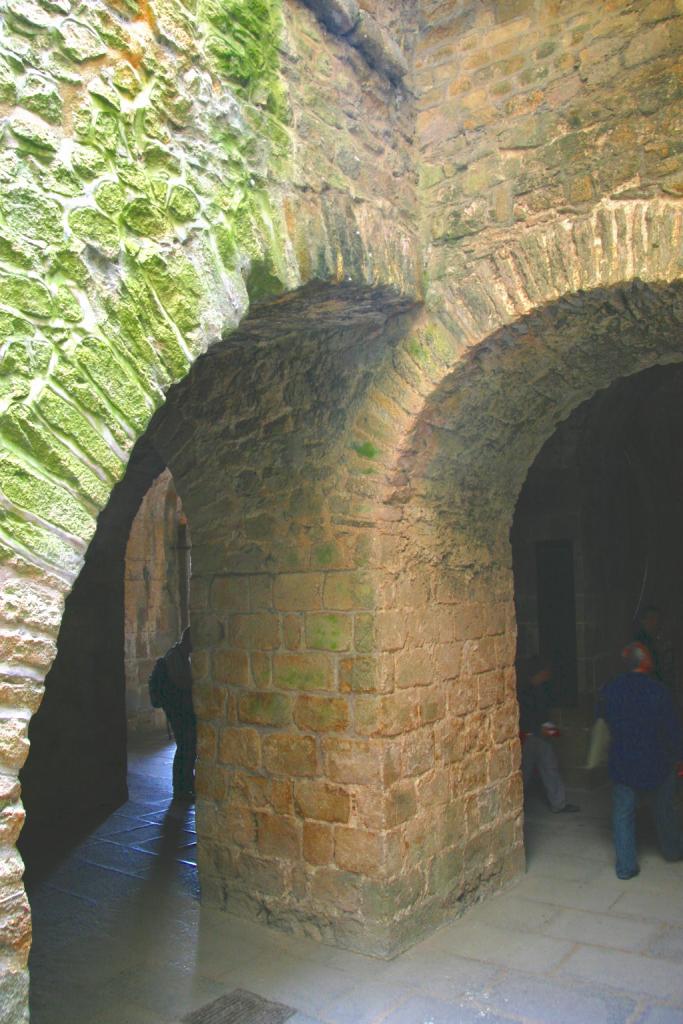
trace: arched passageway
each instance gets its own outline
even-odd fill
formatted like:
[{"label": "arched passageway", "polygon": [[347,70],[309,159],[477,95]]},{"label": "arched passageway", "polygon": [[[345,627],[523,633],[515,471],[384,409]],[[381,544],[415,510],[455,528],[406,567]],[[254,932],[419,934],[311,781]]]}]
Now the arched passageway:
[{"label": "arched passageway", "polygon": [[[565,242],[577,228],[568,226],[523,239],[520,251],[504,254],[473,276],[469,288],[455,288],[439,319],[419,326],[405,350],[405,359],[381,385],[383,394],[402,395],[405,426],[377,457],[386,471],[379,545],[384,554],[382,587],[376,620],[378,651],[387,695],[379,703],[376,728],[395,739],[405,768],[401,782],[408,811],[399,828],[405,857],[395,879],[407,929],[420,905],[430,923],[518,874],[523,864],[522,809],[515,675],[516,631],[510,532],[517,500],[529,468],[556,426],[586,399],[623,377],[680,360],[681,286],[657,281],[661,271],[644,265],[644,279],[619,284],[619,267],[610,263],[587,265]],[[623,260],[614,232],[600,225],[594,246]],[[655,259],[675,279],[671,251],[658,249]],[[586,280],[586,290],[564,290],[571,279]],[[531,304],[537,309],[519,318],[511,310]],[[510,324],[491,331],[486,326],[503,320]]]},{"label": "arched passageway", "polygon": [[554,661],[564,734],[560,745],[568,774],[578,780],[598,688],[620,669],[619,650],[638,631],[640,614],[652,603],[661,607],[663,632],[659,640],[659,669],[680,703],[681,634],[681,594],[679,582],[681,501],[679,455],[683,377],[680,365],[655,367],[616,382],[576,409],[549,437],[530,469],[517,504],[511,538],[515,579],[515,602],[518,630],[517,651],[520,662],[540,650]]}]

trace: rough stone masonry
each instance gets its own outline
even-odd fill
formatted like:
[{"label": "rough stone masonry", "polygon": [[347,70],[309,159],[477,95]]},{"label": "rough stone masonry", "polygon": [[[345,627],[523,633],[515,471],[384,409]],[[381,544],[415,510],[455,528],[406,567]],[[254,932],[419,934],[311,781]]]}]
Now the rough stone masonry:
[{"label": "rough stone masonry", "polygon": [[[163,462],[172,472],[193,536],[192,616],[200,725],[197,814],[202,897],[228,910],[386,957],[523,870],[523,847],[514,673],[515,630],[509,533],[515,502],[529,465],[559,420],[598,389],[640,369],[681,359],[681,54],[683,7],[679,0],[590,3],[585,0],[248,0],[2,0],[0,206],[0,532],[2,591],[0,674],[0,1012],[6,1021],[26,1020],[30,919],[15,842],[24,820],[17,775],[27,755],[27,731],[53,660],[64,606],[93,538],[123,544],[145,482],[140,469],[128,519],[97,518],[113,492],[125,495],[128,458],[139,439]],[[62,712],[86,745],[76,701]]]}]

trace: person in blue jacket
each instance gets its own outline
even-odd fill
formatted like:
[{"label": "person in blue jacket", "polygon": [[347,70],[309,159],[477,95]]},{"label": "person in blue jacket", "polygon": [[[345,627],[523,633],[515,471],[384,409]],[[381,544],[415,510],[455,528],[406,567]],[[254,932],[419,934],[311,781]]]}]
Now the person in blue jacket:
[{"label": "person in blue jacket", "polygon": [[652,798],[658,842],[665,860],[674,861],[683,858],[683,844],[676,806],[676,763],[683,758],[683,730],[670,693],[665,685],[653,675],[654,668],[652,654],[642,642],[632,642],[623,649],[622,655],[627,671],[606,684],[599,694],[597,715],[607,722],[611,736],[607,770],[613,784],[613,803],[612,816],[617,878],[627,880],[639,874],[636,849],[635,814],[640,795]]}]

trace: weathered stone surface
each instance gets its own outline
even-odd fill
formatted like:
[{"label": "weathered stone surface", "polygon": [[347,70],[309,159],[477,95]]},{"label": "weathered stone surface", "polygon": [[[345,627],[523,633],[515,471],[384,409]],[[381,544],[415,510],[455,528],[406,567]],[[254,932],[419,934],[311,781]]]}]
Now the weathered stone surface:
[{"label": "weathered stone surface", "polygon": [[315,740],[311,737],[283,733],[265,737],[263,741],[263,762],[266,770],[275,774],[295,777],[315,775],[317,770],[317,754]]},{"label": "weathered stone surface", "polygon": [[351,804],[349,795],[347,791],[337,786],[332,786],[326,782],[300,782],[295,785],[295,804],[298,811],[303,817],[320,821],[345,823],[349,820]]},{"label": "weathered stone surface", "polygon": [[333,858],[334,844],[332,826],[311,821],[305,821],[303,828],[303,851],[304,859],[310,864],[317,866],[330,864]]},{"label": "weathered stone surface", "polygon": [[228,728],[221,731],[219,739],[218,759],[220,763],[252,769],[257,768],[260,762],[260,744],[258,735],[253,729],[237,728]]},{"label": "weathered stone surface", "polygon": [[408,62],[397,44],[374,18],[366,12],[362,10],[358,23],[348,37],[351,44],[361,51],[370,65],[385,75],[393,82],[400,82],[408,72]]},{"label": "weathered stone surface", "polygon": [[351,31],[357,23],[360,17],[360,12],[356,0],[304,0],[330,31],[343,35]]},{"label": "weathered stone surface", "polygon": [[341,698],[322,696],[305,695],[298,697],[295,703],[293,715],[295,722],[300,729],[317,733],[342,732],[346,730],[349,724],[350,716],[348,702]]},{"label": "weathered stone surface", "polygon": [[238,704],[238,714],[241,721],[258,725],[280,727],[290,723],[292,715],[290,698],[276,693],[263,692],[239,695]]},{"label": "weathered stone surface", "polygon": [[329,690],[333,688],[333,664],[330,658],[324,654],[308,653],[290,653],[286,654],[275,654],[273,661],[273,671],[274,685],[282,689],[303,691],[316,690]]}]

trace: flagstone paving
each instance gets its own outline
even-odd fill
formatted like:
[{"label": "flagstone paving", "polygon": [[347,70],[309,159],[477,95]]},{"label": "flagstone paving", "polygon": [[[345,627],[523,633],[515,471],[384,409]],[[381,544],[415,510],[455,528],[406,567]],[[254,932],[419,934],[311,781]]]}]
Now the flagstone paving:
[{"label": "flagstone paving", "polygon": [[130,754],[130,801],[60,857],[44,846],[42,857],[33,858],[27,880],[34,918],[34,942],[31,957],[31,1022],[39,1024],[174,1024],[190,1011],[238,987],[296,1008],[290,1024],[613,1024],[683,1024],[683,863],[667,864],[660,858],[646,820],[639,822],[641,876],[625,883],[615,878],[612,864],[608,789],[571,793],[583,809],[579,815],[552,816],[536,796],[527,809],[527,874],[509,890],[482,903],[390,963],[276,932],[199,905],[193,808],[172,806],[168,792],[172,751],[164,737],[136,738]]}]

